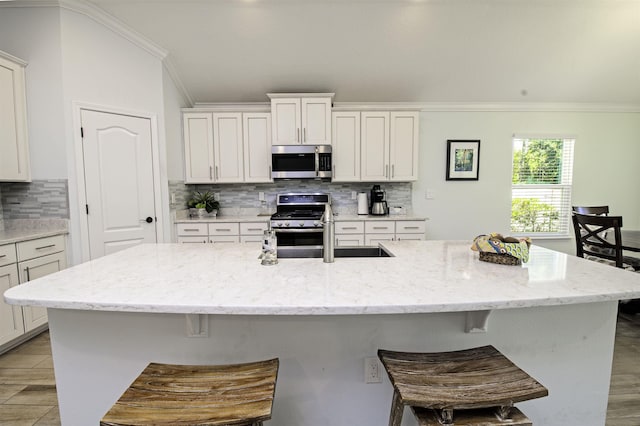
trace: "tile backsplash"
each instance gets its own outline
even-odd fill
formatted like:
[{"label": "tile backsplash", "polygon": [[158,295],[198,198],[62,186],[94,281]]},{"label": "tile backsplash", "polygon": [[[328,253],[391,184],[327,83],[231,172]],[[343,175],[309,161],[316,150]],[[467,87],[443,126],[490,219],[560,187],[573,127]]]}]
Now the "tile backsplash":
[{"label": "tile backsplash", "polygon": [[[169,192],[175,196],[175,203],[171,203],[171,208],[177,210],[186,209],[186,202],[193,191],[210,191],[219,194],[221,215],[228,214],[237,214],[242,211],[254,209],[259,210],[264,207],[275,210],[275,198],[277,193],[292,192],[326,192],[331,193],[334,211],[338,213],[349,214],[356,214],[357,201],[351,197],[353,192],[369,192],[374,183],[344,183],[324,182],[312,180],[288,180],[262,184],[214,184],[198,185],[186,184],[180,181],[173,181],[169,183]],[[412,213],[411,198],[412,184],[405,182],[380,183],[381,188],[386,191],[389,206],[403,206],[408,214]],[[264,192],[266,203],[265,207],[259,200],[259,192]]]},{"label": "tile backsplash", "polygon": [[51,180],[34,180],[29,183],[4,183],[0,184],[0,217],[4,219],[1,222],[18,219],[69,219],[68,183],[66,179],[53,179]]},{"label": "tile backsplash", "polygon": [[0,231],[2,231],[5,229],[3,213],[3,209],[1,200],[2,198],[2,189],[0,186]]}]

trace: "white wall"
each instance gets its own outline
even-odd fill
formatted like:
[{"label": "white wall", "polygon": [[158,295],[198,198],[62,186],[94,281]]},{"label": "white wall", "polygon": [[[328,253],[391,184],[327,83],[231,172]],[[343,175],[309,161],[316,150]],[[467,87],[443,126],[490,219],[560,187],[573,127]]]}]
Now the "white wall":
[{"label": "white wall", "polygon": [[[82,178],[76,170],[75,145],[78,129],[74,128],[73,103],[79,103],[97,105],[125,112],[156,116],[160,129],[164,122],[162,65],[161,60],[87,16],[68,9],[60,9],[64,90],[64,106],[67,135],[67,153],[69,166],[69,193],[73,255],[73,263],[78,263],[81,258],[80,231],[80,221],[84,219],[84,212],[79,209],[78,180]],[[165,151],[164,131],[158,133],[161,153]],[[166,169],[160,174],[164,174],[166,183]]]},{"label": "white wall", "polygon": [[62,97],[62,74],[59,9],[56,7],[20,8],[4,7],[0,9],[0,49],[28,62],[26,69],[27,112],[30,152],[32,179],[60,179],[67,178],[64,119]]},{"label": "white wall", "polygon": [[[428,216],[427,233],[429,239],[471,239],[479,234],[491,232],[509,233],[512,138],[512,134],[566,134],[576,136],[573,189],[573,205],[609,205],[613,213],[624,216],[624,227],[640,229],[640,199],[637,186],[640,181],[640,168],[636,165],[640,154],[640,113],[510,112],[423,112],[421,116],[420,179],[413,186],[413,207],[415,214]],[[446,139],[481,139],[479,181],[445,181]],[[573,239],[560,240],[535,240],[535,243],[569,253],[576,252]],[[425,200],[425,194],[427,188],[435,193],[434,200]]]},{"label": "white wall", "polygon": [[176,87],[168,72],[164,68],[163,77],[164,106],[165,118],[165,127],[167,146],[167,173],[169,181],[178,180],[184,180],[183,140],[181,122],[181,108],[190,106],[188,101],[183,97],[181,92]]}]

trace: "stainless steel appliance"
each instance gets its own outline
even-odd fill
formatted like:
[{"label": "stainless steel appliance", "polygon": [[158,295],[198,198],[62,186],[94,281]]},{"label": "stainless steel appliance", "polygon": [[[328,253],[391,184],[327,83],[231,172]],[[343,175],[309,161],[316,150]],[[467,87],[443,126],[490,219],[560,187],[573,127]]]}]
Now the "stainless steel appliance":
[{"label": "stainless steel appliance", "polygon": [[371,190],[370,199],[370,215],[384,215],[388,214],[388,207],[386,199],[386,193],[380,187],[380,185],[374,185]]},{"label": "stainless steel appliance", "polygon": [[276,233],[278,247],[298,246],[323,248],[323,224],[321,220],[326,205],[331,203],[330,193],[283,193],[276,196],[276,212],[271,217],[270,223],[271,227]]},{"label": "stainless steel appliance", "polygon": [[311,179],[330,180],[332,176],[332,147],[329,145],[274,145],[272,148],[272,162],[271,173],[273,179]]}]

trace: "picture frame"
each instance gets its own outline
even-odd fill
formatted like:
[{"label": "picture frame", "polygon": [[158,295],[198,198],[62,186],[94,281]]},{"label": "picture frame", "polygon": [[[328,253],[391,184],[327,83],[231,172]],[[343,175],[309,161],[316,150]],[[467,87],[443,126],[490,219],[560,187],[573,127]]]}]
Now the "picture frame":
[{"label": "picture frame", "polygon": [[457,180],[464,181],[479,180],[479,172],[480,140],[447,140],[447,152],[446,175],[446,180]]}]

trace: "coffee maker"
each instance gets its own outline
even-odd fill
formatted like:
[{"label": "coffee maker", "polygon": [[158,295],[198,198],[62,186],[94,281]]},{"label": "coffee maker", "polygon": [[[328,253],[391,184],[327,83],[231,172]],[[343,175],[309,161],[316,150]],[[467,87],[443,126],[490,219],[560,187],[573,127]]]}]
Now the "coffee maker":
[{"label": "coffee maker", "polygon": [[374,185],[370,193],[370,200],[369,213],[372,215],[384,215],[388,214],[388,207],[386,199],[386,193],[380,187],[380,185]]}]

